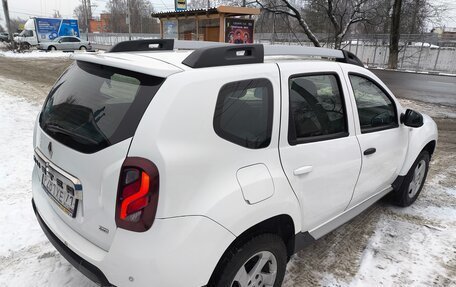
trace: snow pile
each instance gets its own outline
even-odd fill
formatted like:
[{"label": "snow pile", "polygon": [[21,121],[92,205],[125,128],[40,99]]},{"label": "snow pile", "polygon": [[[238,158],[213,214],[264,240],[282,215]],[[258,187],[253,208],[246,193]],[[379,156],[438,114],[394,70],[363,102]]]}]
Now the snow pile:
[{"label": "snow pile", "polygon": [[17,52],[9,51],[0,51],[0,57],[19,58],[69,58],[73,54],[71,53],[59,51],[55,51],[49,52],[45,51],[31,50],[33,51],[29,51],[21,53]]}]

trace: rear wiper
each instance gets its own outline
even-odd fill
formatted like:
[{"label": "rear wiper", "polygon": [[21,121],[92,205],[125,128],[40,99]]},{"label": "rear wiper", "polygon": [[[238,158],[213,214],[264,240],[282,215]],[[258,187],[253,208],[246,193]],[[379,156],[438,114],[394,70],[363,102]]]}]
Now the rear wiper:
[{"label": "rear wiper", "polygon": [[57,124],[52,123],[48,123],[44,125],[45,129],[46,129],[54,133],[58,133],[69,136],[76,137],[80,138],[91,143],[98,145],[100,144],[99,142],[95,140],[77,133],[75,133],[71,131],[65,129],[61,126]]}]

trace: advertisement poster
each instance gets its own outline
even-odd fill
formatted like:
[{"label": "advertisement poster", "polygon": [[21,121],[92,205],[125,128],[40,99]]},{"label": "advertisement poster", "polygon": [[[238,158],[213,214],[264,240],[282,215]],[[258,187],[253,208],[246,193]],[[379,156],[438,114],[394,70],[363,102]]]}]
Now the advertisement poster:
[{"label": "advertisement poster", "polygon": [[176,11],[180,11],[187,10],[187,1],[185,0],[175,0],[175,9]]},{"label": "advertisement poster", "polygon": [[225,43],[231,43],[240,44],[249,43],[247,44],[253,43],[253,38],[254,20],[249,19],[227,18],[225,21]]},{"label": "advertisement poster", "polygon": [[60,36],[75,36],[79,37],[80,35],[79,31],[78,22],[76,19],[67,19],[45,18],[36,18],[36,29],[39,40],[44,41],[50,41]]},{"label": "advertisement poster", "polygon": [[163,38],[166,39],[177,39],[178,37],[178,21],[176,20],[165,20],[161,23],[163,23]]}]

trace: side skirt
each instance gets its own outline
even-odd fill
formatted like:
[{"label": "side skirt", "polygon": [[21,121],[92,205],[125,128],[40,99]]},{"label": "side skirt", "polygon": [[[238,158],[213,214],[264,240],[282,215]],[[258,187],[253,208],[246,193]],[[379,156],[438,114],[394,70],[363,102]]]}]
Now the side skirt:
[{"label": "side skirt", "polygon": [[318,239],[329,233],[345,223],[349,221],[361,213],[377,201],[394,189],[392,187],[388,187],[380,192],[368,198],[364,201],[353,207],[345,211],[341,214],[321,225],[309,231],[297,233],[295,236],[295,244],[294,251],[295,253],[314,243]]}]

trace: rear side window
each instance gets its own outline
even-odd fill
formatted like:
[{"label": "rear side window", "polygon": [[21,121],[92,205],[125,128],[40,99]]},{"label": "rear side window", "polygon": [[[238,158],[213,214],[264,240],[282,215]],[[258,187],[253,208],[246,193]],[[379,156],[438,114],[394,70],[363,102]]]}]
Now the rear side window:
[{"label": "rear side window", "polygon": [[40,118],[40,126],[45,132],[56,140],[80,152],[89,153],[95,152],[133,136],[142,116],[153,97],[165,79],[134,72],[86,62],[77,61],[65,72],[52,89],[45,102]]},{"label": "rear side window", "polygon": [[348,135],[346,116],[344,103],[338,78],[335,74],[321,74],[317,75],[306,75],[291,77],[289,83],[289,126],[288,137],[290,145],[314,141],[331,139],[346,136]]},{"label": "rear side window", "polygon": [[272,85],[268,79],[253,79],[229,83],[223,86],[219,93],[216,105],[213,124],[215,132],[222,138],[246,148],[257,149],[269,146],[271,139],[273,111],[273,92]]}]

